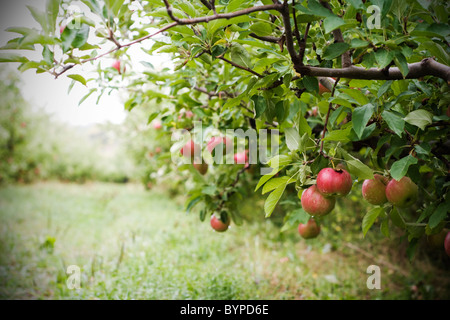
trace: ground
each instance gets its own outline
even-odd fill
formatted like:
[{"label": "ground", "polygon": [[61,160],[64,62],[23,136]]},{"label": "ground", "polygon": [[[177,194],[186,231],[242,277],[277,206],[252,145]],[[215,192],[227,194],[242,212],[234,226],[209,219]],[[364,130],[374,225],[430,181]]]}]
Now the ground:
[{"label": "ground", "polygon": [[[420,255],[410,264],[405,256],[403,248],[397,247],[390,238],[373,242],[368,240],[328,243],[326,230],[315,240],[303,240],[294,229],[282,233],[269,219],[232,227],[225,233],[214,232],[207,221],[200,223],[197,214],[187,214],[183,212],[182,197],[170,197],[165,192],[154,190],[148,191],[136,184],[110,184],[98,183],[72,184],[56,182],[45,182],[28,185],[9,185],[0,188],[0,299],[7,299],[425,299],[449,299],[450,276],[439,256]],[[381,290],[367,289],[367,266],[379,264],[381,272]],[[81,288],[70,290],[67,286],[67,268],[71,265],[79,266],[81,271]]]}]

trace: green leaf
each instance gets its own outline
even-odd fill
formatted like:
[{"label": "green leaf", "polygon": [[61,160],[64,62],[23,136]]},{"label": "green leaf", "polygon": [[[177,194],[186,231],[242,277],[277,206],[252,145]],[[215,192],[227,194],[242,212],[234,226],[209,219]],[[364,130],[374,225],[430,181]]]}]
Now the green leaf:
[{"label": "green leaf", "polygon": [[420,129],[425,130],[426,126],[432,123],[433,114],[425,110],[421,109],[410,112],[404,119],[405,121],[420,128]]},{"label": "green leaf", "polygon": [[285,232],[285,231],[298,226],[300,222],[301,223],[305,224],[311,217],[303,208],[300,208],[288,213],[285,218],[284,220],[284,224],[280,231],[281,232]]},{"label": "green leaf", "polygon": [[87,41],[89,34],[90,27],[86,24],[82,24],[79,28],[70,28],[71,26],[69,25],[66,27],[61,35],[62,46],[63,52],[67,52],[70,48],[79,48],[83,46]]},{"label": "green leaf", "polygon": [[432,41],[427,41],[423,43],[422,43],[420,47],[418,48],[423,48],[427,50],[431,53],[431,55],[436,57],[438,61],[449,66],[450,64],[450,57],[449,55],[442,46]]},{"label": "green leaf", "polygon": [[305,87],[308,92],[316,92],[316,94],[319,90],[319,85],[318,81],[316,77],[306,76],[305,75],[302,79],[303,83]]},{"label": "green leaf", "polygon": [[254,103],[255,107],[255,119],[259,119],[266,109],[267,105],[266,99],[262,96],[258,95],[255,95],[251,98]]},{"label": "green leaf", "polygon": [[382,114],[382,117],[385,121],[390,129],[394,131],[399,137],[401,137],[404,130],[405,122],[403,119],[392,112],[384,110]]},{"label": "green leaf", "polygon": [[394,52],[393,52],[383,48],[375,52],[375,58],[379,66],[379,68],[384,68],[390,64],[394,57]]},{"label": "green leaf", "polygon": [[294,151],[298,150],[300,143],[300,136],[297,129],[294,127],[290,127],[292,128],[287,128],[285,129],[285,133],[286,143],[290,151]]},{"label": "green leaf", "polygon": [[387,92],[387,91],[390,87],[393,81],[391,80],[387,80],[389,81],[385,81],[378,91],[377,96],[377,98],[380,98],[383,94]]},{"label": "green leaf", "polygon": [[340,27],[345,24],[345,22],[342,18],[335,16],[330,16],[332,17],[328,17],[323,20],[324,30],[325,28],[325,34],[327,34],[336,29]]},{"label": "green leaf", "polygon": [[257,190],[269,180],[277,173],[283,169],[285,167],[278,167],[280,168],[273,169],[270,174],[263,175],[260,179],[254,191],[256,192]]},{"label": "green leaf", "polygon": [[404,176],[405,176],[408,170],[409,166],[416,164],[417,164],[418,160],[414,157],[410,155],[407,156],[393,163],[390,170],[390,175],[391,173],[392,178],[398,181]]},{"label": "green leaf", "polygon": [[272,28],[270,24],[268,23],[262,22],[258,22],[256,23],[255,23],[250,26],[250,30],[259,36],[268,36],[272,34]]},{"label": "green leaf", "polygon": [[428,224],[430,228],[434,228],[439,225],[439,223],[445,219],[447,215],[450,211],[450,202],[448,198],[447,201],[439,205],[436,210],[430,217]]},{"label": "green leaf", "polygon": [[280,199],[286,187],[286,184],[282,184],[274,190],[267,198],[264,205],[265,216],[266,218],[270,217],[276,205]]},{"label": "green leaf", "polygon": [[273,168],[283,167],[290,164],[292,161],[292,157],[289,155],[277,155],[275,156],[269,160],[268,165]]},{"label": "green leaf", "polygon": [[348,88],[350,89],[342,89],[341,91],[355,100],[356,103],[360,105],[365,105],[369,103],[369,101],[368,99],[360,90],[356,89],[352,89]]},{"label": "green leaf", "polygon": [[332,141],[349,142],[350,140],[349,136],[352,129],[350,126],[345,129],[341,129],[328,132],[323,140],[326,141]]},{"label": "green leaf", "polygon": [[299,133],[302,137],[305,133],[308,135],[309,138],[312,134],[312,129],[309,125],[307,121],[303,115],[299,111],[298,124]]},{"label": "green leaf", "polygon": [[47,22],[49,27],[49,30],[54,30],[56,27],[56,20],[58,16],[60,1],[61,0],[47,0],[46,9],[47,18]]},{"label": "green leaf", "polygon": [[358,177],[358,180],[373,179],[373,170],[358,159],[355,158],[351,160],[346,161],[347,165],[349,173],[350,173]]},{"label": "green leaf", "polygon": [[368,122],[372,116],[373,112],[375,111],[375,107],[371,104],[370,103],[368,104],[354,109],[352,113],[352,120],[353,128],[358,137],[361,138],[361,137]]},{"label": "green leaf", "polygon": [[396,65],[400,70],[404,78],[406,77],[409,72],[409,69],[407,61],[405,57],[402,53],[397,52],[397,53],[394,58],[394,61]]},{"label": "green leaf", "polygon": [[34,19],[41,25],[42,29],[46,34],[49,32],[49,28],[47,18],[46,13],[41,11],[38,9],[29,5],[26,6],[31,13]]},{"label": "green leaf", "polygon": [[26,59],[28,58],[15,54],[9,53],[3,53],[1,54],[0,55],[0,63],[5,62],[19,62],[24,63],[30,60]]},{"label": "green leaf", "polygon": [[249,68],[251,68],[251,59],[249,54],[245,48],[240,44],[235,42],[232,46],[230,55],[233,62],[239,65]]},{"label": "green leaf", "polygon": [[202,198],[201,196],[196,196],[196,197],[192,199],[188,199],[188,201],[189,201],[187,206],[186,207],[186,213],[188,214],[191,210]]},{"label": "green leaf", "polygon": [[382,207],[376,207],[367,212],[363,219],[362,224],[362,228],[364,238],[365,237],[368,231],[372,226],[378,217],[384,210]]},{"label": "green leaf", "polygon": [[389,227],[389,221],[390,220],[386,219],[382,221],[380,226],[380,230],[385,237],[389,238],[390,234]]},{"label": "green leaf", "polygon": [[149,117],[147,123],[147,125],[151,123],[159,114],[159,112],[153,112]]},{"label": "green leaf", "polygon": [[94,88],[93,88],[91,89],[90,90],[88,94],[87,94],[83,97],[81,99],[78,104],[79,107],[91,94],[92,94],[96,91],[98,90]]},{"label": "green leaf", "polygon": [[86,80],[81,75],[75,74],[71,74],[73,75],[68,75],[68,78],[70,78],[81,83],[82,84],[86,86]]},{"label": "green leaf", "polygon": [[230,0],[228,4],[226,6],[226,12],[229,13],[229,12],[233,12],[243,7],[243,4],[247,2],[246,0]]},{"label": "green leaf", "polygon": [[[285,186],[290,179],[290,177],[286,176],[282,176],[284,177],[274,178],[272,179],[267,182],[264,186],[262,190],[262,194],[264,194],[278,188],[280,185],[285,184]],[[295,182],[295,180],[292,180],[292,182]]]},{"label": "green leaf", "polygon": [[351,48],[364,48],[368,46],[370,42],[366,41],[356,38],[350,41],[350,44]]},{"label": "green leaf", "polygon": [[346,43],[342,42],[337,42],[339,43],[334,43],[325,48],[322,58],[326,60],[331,60],[341,55],[345,52],[350,48],[350,45]]}]

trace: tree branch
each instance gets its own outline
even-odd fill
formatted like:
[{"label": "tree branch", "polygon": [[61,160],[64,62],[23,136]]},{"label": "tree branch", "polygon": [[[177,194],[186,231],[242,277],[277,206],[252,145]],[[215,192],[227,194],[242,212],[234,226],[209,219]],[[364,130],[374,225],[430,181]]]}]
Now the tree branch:
[{"label": "tree branch", "polygon": [[255,75],[260,78],[264,78],[264,76],[247,67],[243,66],[242,66],[231,61],[225,58],[221,55],[216,57],[236,67],[249,72]]},{"label": "tree branch", "polygon": [[295,50],[294,46],[292,30],[290,21],[290,17],[289,6],[287,2],[288,1],[285,1],[282,6],[280,11],[283,20],[286,38],[286,46],[289,54],[294,65],[298,65],[300,64],[300,60]]},{"label": "tree branch", "polygon": [[[360,67],[352,66],[344,68],[325,68],[309,66],[302,66],[296,65],[295,68],[299,74],[320,77],[328,77],[373,80],[397,80],[404,79],[403,75],[398,68],[390,68],[387,73],[382,71],[384,70],[375,68],[367,69]],[[443,79],[448,82],[450,79],[450,67],[440,63],[431,58],[426,58],[419,62],[408,64],[409,72],[406,76],[405,79],[415,79],[426,76],[435,76]]]},{"label": "tree branch", "polygon": [[194,18],[190,19],[180,19],[174,16],[168,0],[163,0],[165,4],[169,17],[180,25],[194,24],[198,23],[207,22],[214,20],[221,19],[229,19],[240,16],[249,14],[253,12],[272,10],[280,11],[284,6],[280,4],[267,5],[251,7],[246,9],[236,11],[231,13],[215,14],[210,16]]},{"label": "tree branch", "polygon": [[[331,110],[332,110],[332,102],[330,102],[329,105],[325,121],[321,139],[321,143],[320,147],[319,154],[325,155],[323,152],[324,140],[325,135],[327,131],[327,127]],[[332,89],[331,96],[332,97],[334,96],[335,90],[336,87],[340,79],[338,78],[335,82]]]},{"label": "tree branch", "polygon": [[275,43],[279,43],[282,38],[281,37],[265,36],[259,36],[254,33],[250,33],[249,36],[250,36],[257,39],[268,42]]}]

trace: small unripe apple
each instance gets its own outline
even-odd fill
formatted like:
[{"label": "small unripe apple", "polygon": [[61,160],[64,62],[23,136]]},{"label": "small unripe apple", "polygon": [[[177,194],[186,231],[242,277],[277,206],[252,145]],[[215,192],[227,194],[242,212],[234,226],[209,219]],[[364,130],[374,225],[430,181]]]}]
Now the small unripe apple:
[{"label": "small unripe apple", "polygon": [[329,196],[344,196],[348,194],[351,190],[353,182],[350,175],[346,170],[342,169],[324,168],[318,174],[316,182],[318,190],[323,194]]},{"label": "small unripe apple", "polygon": [[121,68],[121,61],[119,60],[115,60],[112,65],[112,67],[118,71],[120,75],[123,72],[125,72],[126,68],[127,67],[123,66],[123,71]]},{"label": "small unripe apple", "polygon": [[365,200],[374,205],[379,205],[383,204],[387,202],[386,191],[386,186],[388,183],[388,178],[378,174],[375,174],[373,179],[368,179],[364,180],[362,187],[362,194]]},{"label": "small unripe apple", "polygon": [[301,236],[305,239],[310,239],[314,238],[318,236],[320,232],[320,227],[312,217],[311,220],[310,218],[306,224],[299,223],[298,227],[298,231]]},{"label": "small unripe apple", "polygon": [[188,158],[194,158],[195,154],[195,150],[200,150],[200,146],[192,141],[194,140],[190,140],[181,148],[180,153],[184,156]]},{"label": "small unripe apple", "polygon": [[160,121],[159,120],[155,120],[153,123],[153,128],[156,130],[158,130],[162,128],[162,125]]},{"label": "small unripe apple", "polygon": [[409,207],[415,203],[417,199],[418,191],[418,187],[410,178],[405,176],[398,181],[393,179],[387,184],[386,189],[386,194],[387,200],[395,206],[402,207],[404,208]]},{"label": "small unripe apple", "polygon": [[444,229],[439,232],[435,234],[429,235],[427,237],[427,242],[431,247],[436,248],[441,248],[443,247],[445,242],[445,238],[448,232],[448,231]]},{"label": "small unripe apple", "polygon": [[227,216],[227,220],[225,222],[223,221],[219,218],[218,219],[214,213],[211,217],[210,224],[213,229],[218,232],[224,232],[229,229],[230,221],[228,217]]},{"label": "small unripe apple", "polygon": [[450,231],[449,231],[446,236],[445,238],[444,245],[446,253],[450,258]]},{"label": "small unripe apple", "polygon": [[208,164],[203,161],[202,163],[196,163],[194,162],[193,166],[201,175],[205,175],[207,173],[208,169]]},{"label": "small unripe apple", "polygon": [[318,189],[316,185],[313,185],[307,189],[302,193],[301,198],[301,204],[303,209],[309,214],[313,216],[323,216],[328,214],[334,209],[336,201],[334,197],[327,197],[321,193]]}]

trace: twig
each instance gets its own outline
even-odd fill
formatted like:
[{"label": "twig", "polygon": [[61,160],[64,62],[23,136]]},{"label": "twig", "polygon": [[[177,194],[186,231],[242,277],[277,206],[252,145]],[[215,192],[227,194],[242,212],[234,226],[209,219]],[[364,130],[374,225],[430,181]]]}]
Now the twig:
[{"label": "twig", "polygon": [[[327,127],[329,119],[330,114],[332,109],[332,102],[330,102],[329,105],[326,117],[322,134],[321,143],[319,153],[326,157],[324,153],[323,154],[324,138],[327,131]],[[334,95],[336,86],[340,79],[339,77],[335,82],[332,90],[331,97],[335,96]]]},{"label": "twig", "polygon": [[255,75],[260,78],[264,78],[264,76],[253,70],[249,68],[238,64],[223,57],[223,55],[218,56],[216,57],[236,67],[249,72]]}]

